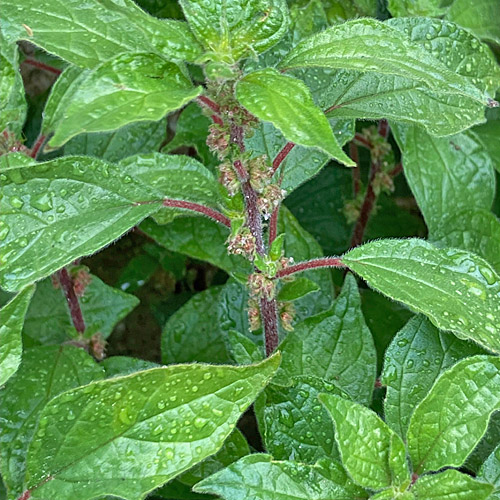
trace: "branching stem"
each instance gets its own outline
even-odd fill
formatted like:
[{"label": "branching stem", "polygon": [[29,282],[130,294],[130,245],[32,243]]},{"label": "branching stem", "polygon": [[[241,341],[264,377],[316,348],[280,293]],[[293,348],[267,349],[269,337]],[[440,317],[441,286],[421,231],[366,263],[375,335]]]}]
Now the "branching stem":
[{"label": "branching stem", "polygon": [[324,257],[298,263],[287,267],[277,272],[276,278],[280,278],[304,271],[317,268],[346,268],[345,264],[341,260],[339,257]]},{"label": "branching stem", "polygon": [[82,336],[85,331],[85,325],[82,312],[79,301],[74,289],[74,283],[66,268],[62,268],[57,274],[58,279],[68,304],[72,322],[78,334]]}]

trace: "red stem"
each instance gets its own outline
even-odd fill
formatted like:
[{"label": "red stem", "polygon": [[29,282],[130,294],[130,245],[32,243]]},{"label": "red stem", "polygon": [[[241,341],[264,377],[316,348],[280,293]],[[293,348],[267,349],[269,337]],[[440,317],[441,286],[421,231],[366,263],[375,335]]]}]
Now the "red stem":
[{"label": "red stem", "polygon": [[[206,206],[199,204],[182,200],[168,199],[163,199],[163,206],[168,207],[184,209],[193,211],[204,215],[229,228],[231,224],[230,219],[218,211]],[[142,202],[136,202],[139,204]]]},{"label": "red stem", "polygon": [[218,125],[221,126],[225,125],[224,124],[223,120],[217,115],[216,114],[212,114],[211,117],[212,121]]},{"label": "red stem", "polygon": [[285,145],[279,152],[273,161],[272,166],[272,173],[274,174],[284,160],[290,152],[294,147],[296,143],[290,142],[289,142],[285,144]]},{"label": "red stem", "polygon": [[387,120],[383,119],[379,121],[378,127],[378,131],[379,135],[383,137],[386,140],[389,134],[389,126]]},{"label": "red stem", "polygon": [[82,312],[78,298],[75,293],[73,281],[66,268],[62,268],[58,273],[59,282],[68,304],[72,322],[79,335],[83,335],[85,331],[85,325]]},{"label": "red stem", "polygon": [[267,300],[261,297],[260,304],[262,320],[264,326],[265,338],[266,355],[269,356],[273,353],[278,346],[279,342],[278,327],[278,311],[276,299]]},{"label": "red stem", "polygon": [[342,262],[340,258],[336,257],[324,257],[298,263],[299,264],[291,265],[281,270],[276,273],[276,278],[281,278],[299,272],[316,268],[345,268],[346,266]]},{"label": "red stem", "polygon": [[31,496],[31,491],[29,490],[25,490],[22,495],[17,499],[19,500],[28,500]]},{"label": "red stem", "polygon": [[401,162],[400,161],[389,173],[389,174],[391,177],[395,177],[400,174],[403,170],[403,166]]},{"label": "red stem", "polygon": [[279,215],[280,205],[282,204],[279,204],[274,210],[271,216],[269,223],[269,245],[272,245],[277,236],[277,230]]},{"label": "red stem", "polygon": [[30,155],[35,160],[42,151],[47,136],[40,134],[37,139],[31,150]]},{"label": "red stem", "polygon": [[207,107],[216,113],[220,113],[220,106],[209,98],[205,96],[201,95],[197,98],[199,102],[200,102]]},{"label": "red stem", "polygon": [[355,133],[353,141],[356,143],[368,149],[371,149],[372,147],[372,143],[368,140],[361,134],[359,133]]},{"label": "red stem", "polygon": [[31,59],[25,59],[23,62],[34,67],[50,72],[59,76],[62,72],[63,71],[59,69],[41,62]]}]

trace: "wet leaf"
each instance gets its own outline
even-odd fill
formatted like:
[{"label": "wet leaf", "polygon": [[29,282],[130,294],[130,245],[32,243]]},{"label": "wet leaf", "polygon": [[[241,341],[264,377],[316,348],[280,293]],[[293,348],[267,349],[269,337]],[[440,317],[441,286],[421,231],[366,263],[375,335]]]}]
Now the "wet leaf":
[{"label": "wet leaf", "polygon": [[20,292],[4,306],[0,310],[2,321],[0,328],[0,386],[4,385],[7,380],[16,372],[21,362],[22,350],[22,341],[21,334],[26,313],[31,299],[35,290],[35,286],[28,286]]},{"label": "wet leaf", "polygon": [[499,444],[489,456],[484,463],[481,468],[477,476],[481,480],[485,481],[494,486],[494,493],[488,498],[492,500],[498,500],[500,497],[500,446]]},{"label": "wet leaf", "polygon": [[58,394],[69,389],[103,378],[103,371],[88,354],[81,349],[70,346],[49,346],[30,349],[24,352],[20,369],[0,391],[0,419],[3,423],[0,427],[0,464],[2,476],[9,492],[9,499],[16,499],[21,493],[25,470],[27,450],[34,434],[39,415],[45,404]]},{"label": "wet leaf", "polygon": [[441,375],[427,395],[416,408],[411,418],[407,434],[407,443],[415,474],[421,474],[427,471],[438,470],[446,466],[460,467],[484,434],[491,414],[500,408],[500,359],[492,356],[475,356],[461,361]]},{"label": "wet leaf", "polygon": [[236,94],[241,104],[261,120],[271,122],[282,132],[286,139],[300,145],[318,148],[340,162],[348,166],[355,166],[354,162],[342,151],[323,112],[316,106],[308,89],[301,81],[292,77],[283,75],[272,69],[267,69],[248,74],[237,83]]},{"label": "wet leaf", "polygon": [[[35,500],[56,497],[62,500],[75,498],[76,491],[81,500],[91,499],[107,493],[132,500],[141,497],[219,450],[234,427],[241,414],[252,402],[273,375],[280,361],[279,356],[274,356],[258,365],[239,367],[200,365],[180,365],[147,370],[123,377],[113,378],[68,391],[52,400],[42,411],[35,435],[28,452],[25,488],[31,491],[31,497]],[[109,464],[104,472],[102,464]],[[150,391],[155,385],[159,389]]]},{"label": "wet leaf", "polygon": [[452,248],[438,249],[429,243],[420,239],[392,240],[388,239],[371,242],[350,251],[342,257],[342,261],[352,270],[361,276],[371,287],[395,300],[402,302],[415,311],[424,313],[439,328],[452,331],[461,338],[473,340],[490,351],[500,352],[500,341],[498,337],[498,325],[500,325],[500,279],[490,264],[481,258],[468,252]]},{"label": "wet leaf", "polygon": [[340,464],[333,462],[323,462],[312,466],[290,461],[274,461],[270,455],[254,454],[243,458],[234,464],[197,484],[193,490],[200,492],[216,494],[228,500],[245,500],[251,498],[257,500],[277,500],[283,498],[291,498],[299,500],[345,500],[355,498],[363,499],[369,497],[365,491],[350,480]]},{"label": "wet leaf", "polygon": [[282,301],[293,301],[298,299],[308,294],[319,290],[319,286],[314,282],[306,278],[298,278],[293,281],[285,283],[279,292],[278,299]]}]

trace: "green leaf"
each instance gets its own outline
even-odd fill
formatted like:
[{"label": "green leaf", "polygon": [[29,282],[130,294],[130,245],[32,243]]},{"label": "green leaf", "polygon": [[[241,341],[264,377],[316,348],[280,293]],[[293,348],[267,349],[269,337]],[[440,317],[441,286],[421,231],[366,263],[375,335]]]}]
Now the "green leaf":
[{"label": "green leaf", "polygon": [[0,427],[0,464],[2,476],[9,492],[9,499],[14,499],[21,495],[28,447],[33,436],[38,418],[45,404],[58,394],[69,389],[86,384],[94,380],[103,378],[103,370],[84,350],[69,346],[50,346],[29,349],[24,352],[20,369],[0,391],[0,419],[3,423]]},{"label": "green leaf", "polygon": [[472,477],[455,470],[447,470],[437,474],[429,475],[419,478],[412,488],[412,490],[417,500],[483,500],[490,499],[490,494],[493,489],[491,485],[476,480]]},{"label": "green leaf", "polygon": [[499,5],[497,0],[477,0],[472,5],[466,0],[454,0],[447,13],[446,18],[469,30],[477,36],[482,39],[490,41],[500,45],[500,25],[497,18]]},{"label": "green leaf", "polygon": [[414,126],[405,129],[404,137],[398,141],[403,151],[403,165],[406,178],[421,210],[432,237],[439,237],[435,230],[441,225],[443,219],[462,210],[474,208],[490,209],[493,202],[495,191],[495,174],[488,154],[481,143],[472,132],[461,133],[452,137],[440,138],[432,137],[420,128]]},{"label": "green leaf", "polygon": [[166,125],[163,120],[156,122],[138,122],[127,125],[113,132],[102,133],[80,134],[72,139],[65,145],[64,150],[65,155],[81,155],[97,157],[110,162],[117,162],[127,157],[137,154],[145,154],[153,151],[157,151],[165,138],[166,134]]},{"label": "green leaf", "polygon": [[[128,174],[124,174],[121,168],[90,157],[63,157],[44,163],[28,163],[24,160],[13,160],[10,155],[1,158],[7,168],[2,165],[3,197],[0,201],[0,212],[3,224],[0,233],[0,244],[3,260],[0,264],[0,284],[6,291],[16,291],[30,283],[45,277],[81,256],[90,254],[116,239],[147,216],[159,209],[161,200]],[[152,202],[138,205],[137,201]]]},{"label": "green leaf", "polygon": [[[407,468],[404,446],[401,440],[372,410],[338,396],[326,394],[322,394],[318,397],[330,414],[335,424],[335,436],[344,466],[356,483],[364,487],[377,490],[391,485],[393,481],[393,471],[399,471],[403,468]],[[398,449],[398,453],[391,453],[394,448]]]},{"label": "green leaf", "polygon": [[409,40],[406,35],[390,25],[373,19],[359,19],[333,26],[299,43],[285,58],[280,65],[282,70],[304,67],[322,67],[334,69],[346,69],[405,77],[410,78],[432,90],[457,94],[471,98],[485,105],[492,100],[487,94],[460,75],[450,70],[429,52],[416,43]]},{"label": "green leaf", "polygon": [[261,433],[263,437],[266,450],[277,460],[295,460],[299,462],[314,464],[320,458],[330,458],[339,459],[338,451],[335,444],[333,423],[326,410],[319,402],[318,393],[343,394],[339,388],[316,377],[306,376],[293,377],[290,386],[286,387],[273,384],[269,385],[260,397],[262,406]]},{"label": "green leaf", "polygon": [[441,5],[444,4],[443,0],[388,0],[388,8],[390,12],[394,17],[413,16],[439,16],[446,12],[446,9]]},{"label": "green leaf", "polygon": [[108,378],[125,375],[142,370],[159,367],[157,363],[127,356],[113,356],[105,358],[100,364],[105,370],[106,378]]},{"label": "green leaf", "polygon": [[500,273],[500,222],[496,216],[488,210],[482,209],[465,209],[451,214],[437,223],[434,232],[432,241],[436,246],[443,247],[456,247],[476,253],[486,260]]},{"label": "green leaf", "polygon": [[27,310],[32,297],[35,290],[35,286],[28,286],[20,292],[1,309],[2,323],[0,326],[0,386],[4,385],[7,380],[16,372],[21,362],[22,350],[22,341],[21,334]]},{"label": "green leaf", "polygon": [[71,138],[82,132],[99,132],[113,130],[133,122],[150,120],[154,121],[159,120],[169,112],[179,108],[201,93],[201,87],[194,88],[190,81],[176,64],[167,61],[155,54],[123,54],[101,64],[94,69],[75,79],[65,93],[66,107],[56,124],[55,133],[48,145],[52,147],[61,146]]},{"label": "green leaf", "polygon": [[[25,489],[30,489],[33,500],[51,498],[88,500],[107,494],[130,499],[142,498],[149,492],[218,451],[235,426],[238,419],[273,375],[280,361],[278,354],[260,364],[241,367],[198,365],[181,365],[152,369],[123,377],[113,378],[68,391],[52,400],[42,411],[36,433],[28,452]],[[103,462],[110,466],[105,472],[102,468]]]},{"label": "green leaf", "polygon": [[113,0],[91,0],[83,4],[77,0],[49,0],[42,6],[35,0],[28,0],[21,6],[14,0],[6,0],[3,6],[0,28],[8,42],[13,43],[18,40],[26,40],[78,66],[92,68],[104,61],[123,53],[155,50],[169,58],[194,60],[201,53],[201,49],[187,28],[186,23],[172,20],[160,21],[149,16],[140,9],[130,0],[123,1]]},{"label": "green leaf", "polygon": [[293,301],[298,299],[312,292],[319,290],[319,286],[314,282],[306,278],[301,277],[294,280],[294,281],[285,283],[279,292],[278,296],[278,300],[283,301]]},{"label": "green leaf", "polygon": [[26,117],[27,107],[23,83],[18,65],[18,50],[16,45],[8,45],[1,30],[0,33],[0,132],[6,130],[12,133],[17,140],[21,139],[22,128]]},{"label": "green leaf", "polygon": [[247,336],[234,330],[229,330],[227,333],[227,346],[231,357],[238,365],[243,364],[249,364],[261,361],[264,357],[264,354],[261,348]]},{"label": "green leaf", "polygon": [[500,359],[492,356],[476,356],[461,361],[445,372],[440,376],[428,394],[416,408],[411,418],[407,436],[408,448],[415,473],[420,474],[427,471],[436,470],[446,466],[461,466],[484,434],[491,414],[500,408]]},{"label": "green leaf", "polygon": [[335,301],[331,310],[314,317],[309,318],[296,326],[294,331],[290,333],[280,346],[283,357],[283,361],[275,381],[287,385],[288,378],[300,375],[312,375],[334,383],[357,401],[368,404],[371,400],[375,379],[376,355],[372,337],[361,312],[361,303],[356,281],[350,273],[346,278],[341,292]]},{"label": "green leaf", "polygon": [[282,37],[288,28],[289,18],[287,4],[285,0],[256,0],[249,2],[242,0],[237,0],[227,3],[222,0],[214,0],[208,5],[201,0],[180,0],[183,11],[191,29],[200,43],[204,46],[210,58],[231,63],[245,57],[251,56],[264,51],[276,44]]},{"label": "green leaf", "polygon": [[402,302],[415,311],[423,313],[439,328],[452,331],[461,338],[471,339],[489,350],[500,353],[500,341],[497,334],[500,321],[500,278],[488,263],[474,254],[456,249],[437,249],[429,243],[420,239],[397,240],[387,239],[368,243],[352,250],[342,257],[343,263],[366,280],[370,286],[393,299]]},{"label": "green leaf", "polygon": [[192,486],[207,477],[228,466],[234,462],[250,453],[250,448],[243,435],[236,427],[226,440],[220,450],[214,455],[206,459],[179,476],[177,480],[189,486]]},{"label": "green leaf", "polygon": [[500,135],[500,115],[495,118],[488,118],[488,122],[483,125],[476,127],[473,129],[483,144],[490,156],[491,160],[495,166],[496,170],[500,172],[500,146],[498,140],[497,140]]},{"label": "green leaf", "polygon": [[289,461],[274,461],[270,455],[254,454],[243,458],[234,464],[197,484],[193,490],[202,493],[212,493],[228,500],[276,500],[288,498],[296,500],[347,500],[367,498],[367,494],[351,481],[341,466],[335,462],[323,463],[311,466]]},{"label": "green leaf", "polygon": [[477,476],[478,479],[485,481],[490,484],[494,486],[495,491],[493,495],[489,498],[492,500],[498,500],[500,497],[500,445],[498,445],[488,457],[482,466]]},{"label": "green leaf", "polygon": [[460,360],[473,355],[481,353],[481,349],[474,344],[465,342],[448,333],[439,331],[423,316],[416,316],[409,321],[395,337],[386,351],[384,366],[381,379],[382,384],[388,386],[384,406],[384,414],[386,423],[405,440],[406,433],[411,416],[415,408],[426,395],[440,374]]},{"label": "green leaf", "polygon": [[261,120],[270,122],[278,128],[288,140],[301,145],[318,148],[340,162],[348,166],[355,166],[355,164],[340,148],[327,120],[320,109],[316,106],[308,89],[300,80],[281,74],[273,69],[267,69],[248,74],[239,81],[236,88],[236,95],[241,104]]},{"label": "green leaf", "polygon": [[[59,344],[76,336],[64,295],[60,289],[55,289],[51,279],[47,278],[39,283],[28,310],[24,324],[23,333],[33,339],[43,344]],[[115,325],[139,304],[139,299],[132,295],[123,292],[107,285],[94,275],[90,275],[91,282],[85,289],[85,293],[79,300],[86,326],[85,337],[90,337],[99,332],[105,339],[110,335]]]}]

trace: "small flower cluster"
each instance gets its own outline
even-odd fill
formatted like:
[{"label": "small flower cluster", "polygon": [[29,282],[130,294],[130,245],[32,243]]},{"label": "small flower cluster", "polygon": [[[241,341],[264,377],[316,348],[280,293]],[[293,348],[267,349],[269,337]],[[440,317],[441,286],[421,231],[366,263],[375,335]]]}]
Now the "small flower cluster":
[{"label": "small flower cluster", "polygon": [[19,152],[27,154],[29,153],[29,149],[24,146],[20,141],[16,139],[15,135],[7,130],[3,130],[0,134],[0,156],[6,154],[15,152]]},{"label": "small flower cluster", "polygon": [[250,182],[252,187],[258,195],[258,209],[265,218],[269,217],[270,215],[279,204],[283,198],[284,192],[279,185],[272,183],[273,171],[271,165],[269,167],[267,155],[262,155],[252,159],[248,163],[248,169],[250,177]]}]

